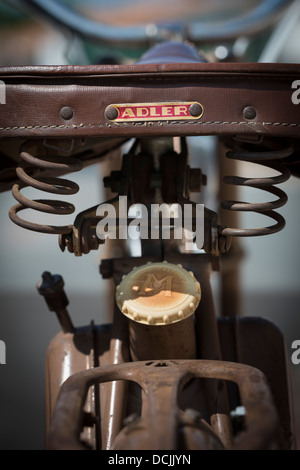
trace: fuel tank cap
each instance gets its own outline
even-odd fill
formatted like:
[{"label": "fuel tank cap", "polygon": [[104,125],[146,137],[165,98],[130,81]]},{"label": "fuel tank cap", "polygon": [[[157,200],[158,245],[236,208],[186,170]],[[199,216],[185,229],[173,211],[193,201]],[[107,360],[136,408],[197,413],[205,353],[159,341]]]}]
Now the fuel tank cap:
[{"label": "fuel tank cap", "polygon": [[201,295],[200,283],[196,279],[193,273],[185,269],[180,265],[171,264],[165,261],[154,263],[149,262],[146,264],[132,269],[128,274],[123,276],[121,283],[116,288],[116,301],[119,308],[125,316],[137,322],[149,325],[164,325],[180,321],[188,317],[194,313],[200,301]]}]

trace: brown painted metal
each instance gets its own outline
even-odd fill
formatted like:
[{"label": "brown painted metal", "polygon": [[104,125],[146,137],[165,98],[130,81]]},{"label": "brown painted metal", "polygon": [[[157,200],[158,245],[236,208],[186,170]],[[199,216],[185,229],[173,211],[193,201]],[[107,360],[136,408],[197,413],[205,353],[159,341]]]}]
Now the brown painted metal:
[{"label": "brown painted metal", "polygon": [[[101,409],[98,413],[101,421],[101,442],[95,443],[95,438],[87,441],[92,448],[113,449],[118,435],[121,440],[120,433],[124,434],[122,421],[125,416],[139,415],[141,406],[144,414],[150,413],[149,404],[144,393],[120,380],[101,385],[99,394]],[[205,427],[211,422],[210,433],[217,437],[218,445],[222,444],[226,448],[232,448],[232,433],[226,387],[218,380],[211,380],[201,384],[193,382],[188,385],[180,399],[183,409],[191,407],[206,416]],[[220,361],[222,357],[216,329],[216,319],[213,320],[214,309],[212,296],[209,286],[209,279],[211,272],[209,257],[203,255],[196,265],[194,256],[185,256],[185,268],[196,270],[205,293],[202,299],[202,308],[197,310],[196,315],[197,351],[198,357],[205,354],[208,359]],[[99,364],[104,365],[125,363],[129,359],[128,328],[127,320],[116,308],[113,329],[106,333],[103,341],[99,331],[97,341],[93,342],[91,335],[87,340],[91,342],[96,350],[103,342],[107,344],[104,362],[102,356],[97,355]],[[93,366],[82,361],[87,360],[78,358],[78,352],[72,350],[78,342],[77,337],[79,330],[74,336],[68,336],[73,343],[69,346],[69,354],[65,354],[68,349],[65,344],[61,344],[50,359],[48,363],[53,363],[51,371],[65,371],[71,361],[75,369],[66,372],[70,374]],[[144,355],[151,362],[161,358],[162,363],[169,357],[167,345],[156,351],[154,342],[152,358],[148,346],[147,327],[139,331],[139,355]],[[119,283],[123,273],[130,271],[134,265],[142,264],[146,259],[123,258],[110,261],[115,282]],[[201,447],[207,440],[198,429],[194,432],[185,430],[184,434],[191,445]],[[52,378],[55,390],[50,392],[52,402],[56,399],[59,388],[62,383]],[[89,397],[88,401],[92,409],[96,407],[97,403]],[[130,441],[125,446],[136,446],[135,440]],[[174,262],[178,261],[177,256],[168,260]],[[215,438],[209,445],[215,446]],[[62,335],[65,340],[67,335]],[[145,340],[145,348],[142,347]],[[97,365],[94,359],[94,366]],[[127,411],[125,406],[127,401]]]},{"label": "brown painted metal", "polygon": [[[284,338],[277,328],[270,322],[254,318],[242,318],[238,320],[224,318],[217,321],[223,360],[247,364],[259,369],[266,376],[278,415],[278,430],[276,443],[279,449],[290,449],[296,447],[289,369],[285,354]],[[93,326],[76,329],[76,335],[60,333],[51,341],[47,354],[46,395],[47,427],[48,431],[61,385],[70,374],[79,372],[88,368],[107,366],[111,365],[112,350],[116,341],[113,337],[111,325],[99,327]],[[132,382],[124,386],[124,381],[100,383],[99,388],[95,387],[90,390],[84,410],[95,416],[95,426],[84,428],[85,442],[93,448],[102,449],[113,448],[117,436],[123,435],[128,424],[136,422],[142,411],[147,414],[147,398],[138,386],[134,387]],[[193,411],[188,411],[199,423],[199,412],[201,416],[201,423],[207,427],[210,420],[210,408],[205,383],[191,382],[181,393],[178,400],[179,407],[186,412],[192,407]],[[209,443],[193,428],[184,429],[185,438],[201,448]],[[240,404],[239,394],[232,383],[227,383],[231,411]],[[113,388],[113,383],[122,384],[121,391]],[[127,424],[120,423],[120,409]],[[273,355],[266,354],[266,350],[273,350]],[[167,362],[164,359],[146,362]],[[217,427],[214,434],[220,440]],[[109,416],[108,409],[112,411],[113,416]],[[126,445],[136,445],[131,443],[127,441]],[[211,434],[213,428],[208,426]],[[122,335],[119,335],[119,346]],[[126,341],[126,331],[123,335]],[[122,345],[126,349],[126,342]]]},{"label": "brown painted metal", "polygon": [[197,357],[197,350],[195,328],[195,320],[193,315],[184,320],[168,325],[152,326],[142,324],[129,320],[130,351],[132,360],[166,359],[191,359]]},{"label": "brown painted metal", "polygon": [[[278,445],[280,449],[295,449],[297,444],[294,417],[294,412],[290,374],[289,358],[287,357],[285,341],[283,335],[278,328],[271,322],[261,318],[249,317],[240,318],[220,318],[218,322],[218,328],[221,346],[224,360],[248,364],[257,368],[265,374],[278,412],[279,421],[278,436]],[[233,400],[237,390],[230,389],[231,400]]]},{"label": "brown painted metal", "polygon": [[[217,319],[214,300],[211,285],[211,280],[212,270],[210,257],[206,256],[199,256],[197,262],[191,256],[189,266],[200,283],[202,294],[201,300],[195,315],[196,319],[196,328],[198,340],[198,350],[199,358],[213,360],[222,360],[222,354],[219,339],[217,325]],[[208,381],[205,386],[209,409],[211,423],[213,428],[217,433],[226,447],[230,447],[232,438],[232,432],[229,411],[229,407],[226,384],[216,381]]]},{"label": "brown painted metal", "polygon": [[[161,428],[178,423],[169,409],[163,420],[154,410],[163,410],[164,392],[165,384],[158,382],[159,390],[155,403],[149,402],[147,393],[131,383],[127,383],[125,379],[110,379],[108,384],[101,383],[99,392],[93,403],[97,416],[101,421],[101,438],[96,430],[96,437],[88,440],[88,447],[105,449],[122,448],[152,448],[159,445],[148,439],[148,433],[152,426],[150,418]],[[206,417],[197,428],[189,431],[184,428],[182,432],[186,440],[192,448],[200,448],[220,446],[227,449],[234,448],[236,438],[233,433],[226,379],[216,376],[215,380],[201,381],[201,384],[192,381],[185,389],[185,396],[180,398],[181,403],[190,403],[194,411],[204,413]],[[184,268],[192,271],[200,282],[203,297],[195,314],[195,325],[196,345],[190,342],[192,357],[197,357],[214,362],[221,362],[223,354],[219,338],[218,325],[210,282],[213,266],[218,267],[218,250],[211,246],[210,254],[192,255],[182,255],[171,249],[165,249],[166,260],[176,264],[181,263]],[[180,334],[177,330],[172,332],[171,350],[164,342],[155,350],[156,341],[150,336],[147,327],[133,325],[129,334],[128,320],[115,308],[112,334],[108,352],[106,365],[119,366],[127,364],[133,359],[132,365],[137,364],[137,360],[146,359],[150,363],[158,359],[162,365],[168,360],[182,359],[184,354],[176,348],[176,341]],[[119,284],[121,277],[134,267],[149,261],[161,261],[161,257],[143,258],[125,258],[105,260],[101,266],[101,272],[105,278],[113,277],[115,285]],[[175,435],[174,429],[164,433],[166,440],[163,448],[177,448],[181,445]],[[180,183],[175,195],[178,201],[185,201]],[[185,345],[189,342],[189,330],[184,327],[182,337],[186,336]],[[131,435],[123,421],[123,417],[130,421]],[[179,174],[183,173],[183,160],[175,171]],[[167,388],[165,392],[169,404],[171,391]],[[87,221],[90,215],[89,209],[83,216]],[[191,332],[191,323],[181,325],[188,326]],[[50,434],[55,431],[50,424]],[[211,440],[207,438],[207,426]],[[213,224],[208,231],[212,234]],[[263,440],[267,434],[258,437]],[[209,242],[213,245],[213,236]],[[92,403],[90,397],[87,402]],[[94,361],[94,367],[98,366]],[[58,401],[58,412],[60,406]]]},{"label": "brown painted metal", "polygon": [[[108,450],[112,448],[112,445],[117,435],[122,428],[122,424],[125,414],[125,409],[127,385],[124,381],[119,381],[117,382],[111,382],[108,386],[106,392],[105,407],[102,415],[103,419],[102,434],[102,447]],[[128,330],[126,318],[121,313],[115,305],[114,314],[114,320],[110,344],[110,349],[109,364],[121,364],[130,361],[128,345]]]},{"label": "brown painted metal", "polygon": [[[82,408],[85,402],[89,387],[97,383],[118,380],[127,380],[137,382],[146,392],[148,399],[151,404],[145,417],[141,417],[139,422],[127,428],[127,439],[135,449],[169,450],[178,449],[178,431],[183,422],[177,402],[178,394],[178,389],[193,377],[197,377],[232,381],[238,384],[242,402],[247,411],[246,418],[246,429],[233,442],[232,449],[270,449],[276,438],[278,420],[271,395],[264,376],[260,371],[247,365],[218,361],[193,360],[162,361],[128,363],[101,367],[83,371],[70,377],[62,386],[53,417],[48,438],[48,449],[83,450],[87,448],[80,440],[80,435],[82,428]],[[125,443],[121,441],[121,447]],[[217,441],[220,449],[221,444]]]},{"label": "brown painted metal", "polygon": [[[68,377],[73,374],[85,369],[94,367],[93,327],[91,325],[81,329],[77,329],[76,334],[60,332],[53,338],[48,347],[45,368],[45,405],[46,431],[48,431],[54,410],[58,394],[61,386]],[[93,389],[90,388],[86,404],[84,407],[84,411],[93,413],[95,404],[95,394]],[[84,438],[92,444],[95,440],[95,435],[90,427],[85,433]]]}]

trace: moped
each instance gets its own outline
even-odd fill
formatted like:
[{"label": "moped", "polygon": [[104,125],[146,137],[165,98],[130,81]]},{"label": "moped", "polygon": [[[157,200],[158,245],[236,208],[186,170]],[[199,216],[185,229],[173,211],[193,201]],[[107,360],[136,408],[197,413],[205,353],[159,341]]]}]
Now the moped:
[{"label": "moped", "polygon": [[[214,27],[202,18],[207,7],[187,2],[201,18],[190,21],[165,19],[163,8],[158,22],[135,26],[109,26],[56,1],[30,0],[18,2],[84,40],[107,47],[111,55],[114,47],[135,51],[136,59],[123,62],[103,54],[96,64],[76,65],[1,67],[0,78],[5,85],[6,103],[0,122],[1,150],[8,159],[12,141],[19,154],[4,175],[2,189],[11,190],[17,202],[9,211],[9,218],[20,227],[36,232],[58,235],[59,248],[78,257],[99,250],[101,277],[113,281],[111,323],[75,326],[69,312],[63,277],[45,270],[37,286],[49,309],[57,314],[61,329],[51,341],[47,350],[45,379],[46,449],[62,450],[221,450],[296,449],[296,442],[289,367],[283,335],[273,323],[265,319],[239,315],[240,263],[244,259],[240,238],[271,235],[284,229],[285,220],[277,210],[287,202],[287,195],[278,185],[299,174],[298,139],[300,135],[299,111],[295,103],[300,95],[300,66],[296,64],[266,63],[245,60],[246,53],[237,54],[243,36],[255,37],[274,30],[282,15],[294,2],[279,0],[264,0],[240,17],[221,21]],[[105,160],[107,172],[103,180],[107,199],[77,214],[72,224],[54,225],[30,220],[20,213],[28,209],[47,214],[68,215],[75,211],[74,205],[64,200],[27,198],[22,191],[29,186],[46,193],[68,197],[78,192],[78,185],[64,176]],[[207,175],[198,163],[204,159],[193,150],[191,140],[211,137],[216,143],[211,174]],[[272,221],[257,228],[239,228],[239,213],[253,212]],[[239,162],[262,165],[271,171],[271,176],[238,176]],[[239,187],[265,191],[268,196],[266,201],[250,203],[239,201]],[[216,308],[216,300],[211,280],[216,272],[220,281],[220,312]],[[209,47],[222,44],[213,58]],[[216,207],[210,206],[210,193],[214,190]],[[134,9],[125,10],[130,20]]]}]

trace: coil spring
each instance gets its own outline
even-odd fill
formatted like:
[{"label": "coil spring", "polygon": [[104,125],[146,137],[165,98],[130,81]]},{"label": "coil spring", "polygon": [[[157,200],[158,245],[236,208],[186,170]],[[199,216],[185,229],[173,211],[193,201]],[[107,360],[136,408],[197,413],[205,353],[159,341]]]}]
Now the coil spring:
[{"label": "coil spring", "polygon": [[[9,212],[10,219],[16,224],[26,229],[38,232],[52,234],[64,234],[69,233],[72,229],[72,225],[66,225],[62,226],[38,224],[23,219],[18,216],[18,212],[27,209],[32,209],[41,212],[58,215],[67,215],[73,213],[75,209],[74,205],[65,201],[40,199],[32,200],[27,198],[21,193],[21,189],[30,186],[39,190],[55,194],[71,195],[79,192],[79,187],[76,183],[66,179],[55,177],[34,177],[29,175],[29,169],[26,170],[20,166],[16,168],[16,173],[18,177],[22,182],[21,184],[15,184],[12,189],[12,193],[18,203],[11,208]],[[22,160],[31,165],[36,169],[46,170],[57,173],[65,173],[79,171],[82,167],[82,163],[74,158],[49,155],[45,156],[34,156],[26,150],[35,144],[31,142],[27,142],[20,148],[20,156]]]},{"label": "coil spring", "polygon": [[226,236],[245,237],[261,236],[275,233],[281,230],[285,227],[285,219],[278,213],[273,210],[281,207],[287,203],[287,196],[285,192],[273,185],[282,183],[288,180],[290,176],[290,171],[281,160],[290,156],[294,150],[292,145],[285,143],[275,147],[273,142],[266,142],[263,148],[251,150],[241,144],[237,149],[228,151],[226,155],[228,158],[262,165],[280,172],[279,176],[255,178],[247,178],[235,176],[225,176],[223,181],[228,184],[261,189],[270,193],[278,198],[274,201],[259,203],[252,203],[228,200],[221,202],[221,208],[233,211],[253,212],[267,216],[276,221],[276,224],[266,227],[247,229],[225,227],[221,230],[221,234]]}]

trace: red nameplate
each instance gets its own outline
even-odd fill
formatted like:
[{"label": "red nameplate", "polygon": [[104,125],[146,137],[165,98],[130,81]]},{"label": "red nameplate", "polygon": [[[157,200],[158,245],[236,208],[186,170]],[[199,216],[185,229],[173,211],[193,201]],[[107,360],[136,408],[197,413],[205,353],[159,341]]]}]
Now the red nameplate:
[{"label": "red nameplate", "polygon": [[198,119],[204,114],[203,106],[197,102],[164,102],[162,103],[136,103],[116,104],[112,104],[107,107],[105,111],[105,116],[108,120],[116,122],[135,121],[185,120]]}]

